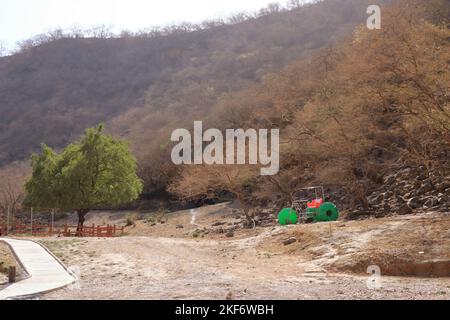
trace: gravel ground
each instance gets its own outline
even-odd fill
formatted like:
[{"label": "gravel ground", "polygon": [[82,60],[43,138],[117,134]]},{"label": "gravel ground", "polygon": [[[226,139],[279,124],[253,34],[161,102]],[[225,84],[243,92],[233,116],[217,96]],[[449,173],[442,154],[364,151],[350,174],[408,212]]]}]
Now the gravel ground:
[{"label": "gravel ground", "polygon": [[[44,243],[69,266],[78,271],[81,279],[79,285],[42,296],[41,299],[223,299],[231,297],[235,299],[450,299],[450,278],[391,277],[383,275],[380,279],[381,288],[369,289],[367,283],[370,279],[368,274],[344,274],[335,267],[348,264],[349,272],[353,272],[352,254],[355,259],[363,254],[384,251],[373,251],[374,243],[389,244],[392,239],[392,232],[409,230],[409,237],[400,237],[396,239],[397,246],[402,247],[401,238],[410,241],[413,234],[424,236],[424,226],[442,226],[445,238],[450,218],[441,216],[438,224],[435,217],[411,217],[394,219],[316,225],[267,228],[249,231],[251,235],[237,239],[199,239],[170,237],[128,236],[110,239],[44,239]],[[450,247],[447,242],[431,244],[436,230],[432,228],[425,244],[417,237],[417,246],[403,246],[412,250],[422,250],[422,245],[426,245],[427,251],[424,255],[445,258],[450,254]],[[288,246],[283,246],[281,241],[294,234],[299,240]],[[166,227],[172,228],[169,222]]]},{"label": "gravel ground", "polygon": [[[425,277],[437,272],[448,274],[450,270],[450,215],[433,213],[359,221],[340,221],[328,223],[237,230],[232,238],[227,238],[225,234],[216,233],[195,237],[196,230],[210,227],[217,223],[232,223],[237,216],[227,204],[168,214],[163,223],[152,223],[152,216],[148,214],[142,215],[135,225],[127,228],[125,236],[107,239],[91,238],[47,238],[37,239],[45,245],[79,276],[80,280],[77,285],[33,298],[43,299],[238,299],[450,299],[450,277]],[[128,212],[95,212],[89,214],[88,223],[105,223],[124,224]],[[371,264],[380,266],[382,275],[374,289],[367,269]],[[11,258],[0,244],[0,259]],[[416,268],[425,262],[427,268]]]}]

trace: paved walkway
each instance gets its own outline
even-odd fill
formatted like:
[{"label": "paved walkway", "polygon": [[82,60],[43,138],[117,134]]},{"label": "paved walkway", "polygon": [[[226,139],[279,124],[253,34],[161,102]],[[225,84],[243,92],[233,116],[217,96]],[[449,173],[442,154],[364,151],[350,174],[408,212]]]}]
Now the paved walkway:
[{"label": "paved walkway", "polygon": [[75,278],[65,269],[61,263],[42,246],[30,240],[20,240],[5,238],[0,238],[0,241],[4,241],[10,245],[18,258],[26,270],[30,277],[26,279],[13,284],[0,291],[0,300],[5,299],[33,295],[54,290],[68,285],[74,282]]}]

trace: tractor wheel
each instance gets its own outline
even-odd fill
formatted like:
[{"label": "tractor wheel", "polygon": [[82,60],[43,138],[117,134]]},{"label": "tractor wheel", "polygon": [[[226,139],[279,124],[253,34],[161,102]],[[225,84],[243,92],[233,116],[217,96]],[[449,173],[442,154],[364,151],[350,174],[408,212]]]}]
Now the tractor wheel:
[{"label": "tractor wheel", "polygon": [[280,211],[278,218],[279,223],[282,225],[297,224],[298,220],[298,216],[295,210],[294,210],[290,208],[284,208],[284,209]]},{"label": "tractor wheel", "polygon": [[335,221],[338,219],[339,215],[338,209],[336,207],[333,203],[328,202],[321,205],[315,218],[315,221],[326,221],[324,222],[331,221]]}]

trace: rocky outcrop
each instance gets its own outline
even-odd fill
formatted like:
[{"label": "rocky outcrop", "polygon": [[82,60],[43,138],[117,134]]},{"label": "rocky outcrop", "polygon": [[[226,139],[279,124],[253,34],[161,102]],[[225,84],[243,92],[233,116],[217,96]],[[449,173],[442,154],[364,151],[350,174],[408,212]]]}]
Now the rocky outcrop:
[{"label": "rocky outcrop", "polygon": [[425,210],[432,210],[446,212],[450,211],[450,176],[444,176],[437,172],[428,172],[425,167],[419,167],[415,168],[410,167],[403,168],[394,173],[386,175],[383,180],[383,185],[368,196],[368,200],[371,207],[375,212],[405,214],[409,214],[418,209]]}]

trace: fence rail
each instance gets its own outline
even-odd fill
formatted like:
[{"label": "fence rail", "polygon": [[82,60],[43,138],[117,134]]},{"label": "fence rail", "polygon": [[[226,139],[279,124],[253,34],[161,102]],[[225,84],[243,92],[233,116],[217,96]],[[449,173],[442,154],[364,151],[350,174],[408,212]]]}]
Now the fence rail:
[{"label": "fence rail", "polygon": [[74,226],[66,225],[54,227],[50,224],[49,225],[37,224],[32,225],[18,224],[11,225],[8,230],[6,224],[2,224],[0,227],[0,235],[15,235],[19,236],[23,235],[40,236],[50,236],[55,235],[67,237],[77,236],[82,237],[113,237],[124,234],[124,226],[119,227],[115,225],[97,226],[93,225],[89,226],[85,226],[80,230],[78,230],[78,226]]}]

